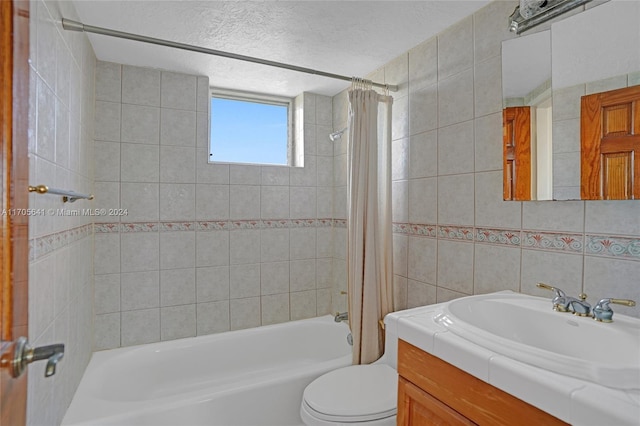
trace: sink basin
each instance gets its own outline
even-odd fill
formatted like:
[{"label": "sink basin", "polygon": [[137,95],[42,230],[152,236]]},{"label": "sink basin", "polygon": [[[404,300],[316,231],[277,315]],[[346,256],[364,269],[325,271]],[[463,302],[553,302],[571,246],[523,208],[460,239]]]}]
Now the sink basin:
[{"label": "sink basin", "polygon": [[613,323],[599,323],[591,318],[575,316],[569,313],[560,313],[552,310],[551,300],[517,293],[496,293],[456,299],[446,304],[433,319],[453,333],[471,342],[504,356],[553,372],[597,383],[608,387],[620,389],[640,389],[640,320],[616,313]]}]

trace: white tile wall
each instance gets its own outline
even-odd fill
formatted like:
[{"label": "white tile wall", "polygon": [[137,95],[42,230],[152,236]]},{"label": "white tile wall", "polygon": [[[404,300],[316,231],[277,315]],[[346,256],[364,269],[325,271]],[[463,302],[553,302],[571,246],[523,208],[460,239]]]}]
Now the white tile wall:
[{"label": "white tile wall", "polygon": [[[394,94],[393,155],[409,158],[393,158],[393,221],[405,228],[396,227],[394,237],[394,292],[398,309],[445,301],[458,297],[506,289],[548,297],[534,285],[540,281],[551,282],[574,296],[585,291],[591,301],[614,296],[640,300],[640,289],[636,279],[640,262],[635,247],[640,239],[640,204],[636,201],[613,201],[503,202],[502,190],[501,41],[514,37],[505,24],[517,1],[495,1],[434,37],[420,44],[369,75],[402,86]],[[566,156],[563,168],[580,166],[576,156],[579,147],[563,145],[562,141],[578,139],[560,136],[579,132],[579,104],[574,103],[577,94],[622,86],[624,78],[614,78],[602,82],[563,89],[554,95],[554,147],[558,154]],[[346,167],[344,142],[334,143],[334,218],[346,218]],[[344,258],[334,251],[334,311],[345,307],[346,272]],[[338,130],[346,126],[347,96],[345,91],[333,97],[333,129]],[[571,195],[580,188],[568,178],[564,193]],[[640,317],[640,308],[619,307],[620,312]],[[635,83],[638,76],[629,74],[625,84]],[[335,239],[345,230],[335,228]],[[409,139],[408,149],[403,148],[405,138]]]},{"label": "white tile wall", "polygon": [[[207,78],[98,61],[96,96],[98,111],[96,118],[96,203],[105,208],[121,207],[129,212],[126,216],[101,219],[99,229],[116,232],[99,232],[96,239],[96,279],[99,284],[94,301],[96,308],[95,349],[102,349],[224,331],[325,314],[331,311],[332,240],[330,227],[319,227],[317,219],[332,219],[333,146],[328,139],[332,122],[332,101],[327,97],[306,93],[296,98],[296,106],[305,105],[296,124],[297,133],[304,135],[305,153],[304,168],[228,164],[207,164],[209,90]],[[299,219],[313,219],[311,227],[295,225]],[[150,321],[149,327],[141,325],[138,321]],[[206,223],[214,228],[203,228],[198,223]]]},{"label": "white tile wall", "polygon": [[[65,343],[65,355],[53,378],[43,378],[43,365],[32,365],[28,380],[27,425],[59,424],[72,398],[92,353],[93,343],[93,298],[101,301],[99,311],[105,315],[103,322],[95,324],[95,328],[109,328],[116,324],[108,316],[110,312],[119,311],[119,274],[102,275],[94,288],[93,265],[93,219],[88,216],[66,217],[56,213],[44,216],[31,216],[29,231],[31,248],[29,268],[29,340],[31,346]],[[30,6],[30,118],[29,129],[30,185],[41,184],[72,189],[84,193],[94,193],[94,173],[109,179],[115,177],[100,166],[94,172],[93,121],[95,77],[109,85],[113,75],[108,68],[95,76],[95,55],[85,35],[63,31],[59,16],[78,19],[72,3],[60,1],[31,1]],[[78,201],[75,205],[63,204],[61,197],[31,194],[28,202],[32,208],[70,210],[78,208],[95,208],[91,201]],[[117,139],[111,124],[116,121],[119,104],[110,102],[118,99],[111,98],[98,105],[106,119],[95,131],[104,135],[105,140]],[[94,151],[100,159],[115,154],[113,145],[104,144]],[[101,267],[104,272],[114,268],[109,263],[110,244],[106,242],[103,252],[107,256]]]}]

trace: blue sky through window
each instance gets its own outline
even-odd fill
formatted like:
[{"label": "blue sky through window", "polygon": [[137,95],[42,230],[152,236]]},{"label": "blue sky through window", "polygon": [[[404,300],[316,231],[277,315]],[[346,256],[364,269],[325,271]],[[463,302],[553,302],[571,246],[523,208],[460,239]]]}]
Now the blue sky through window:
[{"label": "blue sky through window", "polygon": [[210,160],[219,162],[252,163],[287,165],[288,129],[288,109],[286,105],[277,105],[255,102],[211,97],[211,154]]}]

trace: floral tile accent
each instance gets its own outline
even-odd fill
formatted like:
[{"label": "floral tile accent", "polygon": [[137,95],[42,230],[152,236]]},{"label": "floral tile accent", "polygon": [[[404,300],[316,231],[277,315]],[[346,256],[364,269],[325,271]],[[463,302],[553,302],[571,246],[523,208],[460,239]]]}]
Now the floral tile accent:
[{"label": "floral tile accent", "polygon": [[338,228],[346,228],[347,226],[347,220],[345,219],[335,219],[332,221],[334,226]]},{"label": "floral tile accent", "polygon": [[598,255],[614,257],[622,257],[636,260],[640,260],[640,238],[634,238],[610,236],[605,236],[587,235],[585,250],[586,254]]},{"label": "floral tile accent", "polygon": [[196,229],[196,225],[195,222],[161,222],[159,225],[159,230],[164,232],[169,231],[192,231]]},{"label": "floral tile accent", "polygon": [[197,221],[196,224],[196,229],[199,231],[204,231],[225,230],[230,230],[231,226],[229,221]]},{"label": "floral tile accent", "polygon": [[437,226],[428,224],[411,224],[410,227],[411,231],[410,234],[413,235],[431,237],[435,238],[437,235]]},{"label": "floral tile accent", "polygon": [[262,228],[268,229],[283,228],[290,228],[291,222],[290,220],[286,219],[265,219],[267,220],[262,220]]},{"label": "floral tile accent", "polygon": [[445,226],[438,226],[438,237],[441,238],[459,240],[473,241],[474,237],[474,232],[472,227]]},{"label": "floral tile accent", "polygon": [[261,229],[262,227],[262,221],[260,220],[241,220],[239,221],[231,221],[230,225],[231,225],[230,229],[232,230],[245,229]]},{"label": "floral tile accent", "polygon": [[410,234],[411,232],[411,225],[408,223],[397,223],[397,222],[392,224],[392,231],[393,233],[404,234]]},{"label": "floral tile accent", "polygon": [[504,230],[496,229],[478,228],[476,231],[476,241],[494,244],[501,244],[515,246],[520,246],[521,244],[520,230]]},{"label": "floral tile accent", "polygon": [[120,223],[95,223],[94,226],[94,232],[97,233],[116,233],[120,232]]},{"label": "floral tile accent", "polygon": [[145,223],[120,223],[120,232],[124,233],[139,232],[158,232],[160,228],[158,223],[147,222]]},{"label": "floral tile accent", "polygon": [[54,251],[91,235],[94,229],[93,224],[87,224],[81,226],[32,239],[29,242],[29,261],[33,261]]},{"label": "floral tile accent", "polygon": [[320,221],[331,221],[331,219],[292,219],[291,221],[290,219],[290,224],[291,228],[303,228],[316,227],[320,226]]},{"label": "floral tile accent", "polygon": [[543,232],[523,231],[523,247],[530,248],[553,250],[563,251],[575,253],[582,253],[583,249],[583,239],[582,235],[576,234],[550,233]]}]

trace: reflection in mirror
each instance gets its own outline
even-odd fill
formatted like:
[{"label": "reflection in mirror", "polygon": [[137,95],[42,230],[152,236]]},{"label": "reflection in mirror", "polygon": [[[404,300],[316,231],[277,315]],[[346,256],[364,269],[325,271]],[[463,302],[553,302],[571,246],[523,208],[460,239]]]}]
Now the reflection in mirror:
[{"label": "reflection in mirror", "polygon": [[638,171],[640,126],[636,124],[640,113],[637,109],[639,97],[637,87],[640,83],[640,1],[610,1],[552,25],[552,62],[554,137],[554,199],[621,199],[638,198],[640,181]]},{"label": "reflection in mirror", "polygon": [[502,45],[503,129],[503,199],[508,200],[552,200],[553,180],[552,149],[551,42],[550,30],[538,33],[510,40],[504,41]]},{"label": "reflection in mirror", "polygon": [[[592,110],[587,115],[582,107],[588,96],[640,86],[640,1],[609,1],[589,8],[582,12],[553,23],[550,30],[551,48],[541,34],[533,34],[503,42],[503,89],[504,107],[525,106],[533,100],[544,100],[539,94],[546,91],[539,87],[549,79],[549,73],[542,70],[551,70],[552,125],[553,145],[540,144],[540,136],[544,131],[520,124],[520,128],[529,128],[532,135],[538,136],[531,142],[531,187],[518,190],[518,171],[526,173],[526,162],[519,168],[515,146],[512,154],[505,152],[517,160],[515,164],[508,162],[508,155],[504,158],[505,176],[504,199],[548,199],[559,200],[582,199],[615,199],[640,198],[640,167],[640,148],[635,145],[621,150],[616,146],[610,153],[609,147],[599,148],[606,139],[612,140],[624,134],[640,140],[640,101],[633,100],[624,107],[616,100],[611,106],[608,99],[601,99],[600,113],[594,113],[596,103],[589,101]],[[600,130],[600,138],[593,137],[590,142],[580,136],[592,132],[586,128]],[[552,147],[547,166],[553,173],[544,173],[545,149],[548,145]],[[536,110],[536,122],[545,114]],[[603,186],[602,182],[614,182],[615,186]],[[506,123],[505,136],[512,130]],[[516,185],[508,185],[514,175]],[[541,102],[536,105],[544,108],[545,104]],[[548,51],[546,57],[540,51]],[[553,188],[549,192],[549,181]],[[518,127],[515,121],[511,125]]]}]

